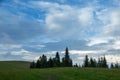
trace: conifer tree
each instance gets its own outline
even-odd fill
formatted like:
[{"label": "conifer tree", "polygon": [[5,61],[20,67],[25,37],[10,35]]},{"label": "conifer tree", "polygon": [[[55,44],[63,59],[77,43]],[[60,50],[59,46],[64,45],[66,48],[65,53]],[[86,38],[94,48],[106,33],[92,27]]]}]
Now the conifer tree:
[{"label": "conifer tree", "polygon": [[53,67],[54,63],[53,64],[53,59],[50,57],[48,61],[48,67]]},{"label": "conifer tree", "polygon": [[57,52],[55,57],[54,60],[54,66],[56,67],[60,67],[60,57],[58,52]]},{"label": "conifer tree", "polygon": [[94,61],[94,67],[97,67],[97,63],[96,59],[92,60]]},{"label": "conifer tree", "polygon": [[90,59],[89,66],[91,67],[95,67],[95,63],[93,59],[92,60],[92,56]]},{"label": "conifer tree", "polygon": [[36,68],[36,63],[34,61],[30,63],[30,68]]},{"label": "conifer tree", "polygon": [[118,61],[115,65],[115,68],[119,68],[119,66]]},{"label": "conifer tree", "polygon": [[69,52],[68,48],[66,48],[65,53],[65,55],[62,59],[62,65],[65,67],[72,67],[72,61],[69,56]]},{"label": "conifer tree", "polygon": [[101,58],[98,58],[98,60],[97,67],[101,67]]},{"label": "conifer tree", "polygon": [[74,66],[74,67],[78,67],[78,66],[77,62]]},{"label": "conifer tree", "polygon": [[40,56],[36,63],[36,68],[41,68],[42,67],[41,62],[41,56]]},{"label": "conifer tree", "polygon": [[84,63],[84,67],[89,67],[89,62],[88,55],[86,55],[85,58]]},{"label": "conifer tree", "polygon": [[39,60],[37,60],[36,64],[36,68],[41,68],[41,61]]},{"label": "conifer tree", "polygon": [[104,55],[103,62],[103,67],[106,68],[108,67],[106,58],[105,57]]},{"label": "conifer tree", "polygon": [[41,60],[41,66],[42,68],[46,68],[47,66],[47,58],[43,53]]},{"label": "conifer tree", "polygon": [[110,68],[114,68],[113,62],[112,64],[111,62]]}]

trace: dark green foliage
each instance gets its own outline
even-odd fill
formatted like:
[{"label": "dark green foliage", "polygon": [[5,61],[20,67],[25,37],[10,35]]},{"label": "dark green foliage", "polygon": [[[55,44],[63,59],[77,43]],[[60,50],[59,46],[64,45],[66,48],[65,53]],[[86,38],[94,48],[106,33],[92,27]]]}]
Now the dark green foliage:
[{"label": "dark green foliage", "polygon": [[47,58],[43,53],[42,57],[40,56],[36,63],[36,68],[44,68],[48,67],[47,60]]},{"label": "dark green foliage", "polygon": [[36,63],[36,68],[41,68],[41,58],[40,56]]},{"label": "dark green foliage", "polygon": [[44,54],[41,56],[39,58],[36,63],[34,62],[31,63],[30,68],[44,68],[57,67],[62,67],[60,66],[65,67],[72,67],[72,61],[69,56],[69,52],[67,47],[66,49],[65,53],[65,57],[62,58],[62,62],[60,61],[60,57],[58,52],[56,52],[56,54],[54,58],[51,58],[50,56],[49,60],[47,60],[47,56],[44,55]]},{"label": "dark green foliage", "polygon": [[83,66],[85,67],[89,67],[89,62],[88,55],[86,55],[85,58]]},{"label": "dark green foliage", "polygon": [[50,57],[50,59],[48,61],[48,67],[53,67],[54,65],[53,59]]},{"label": "dark green foliage", "polygon": [[[69,51],[67,47],[65,50],[65,55],[62,59],[62,61],[60,61],[60,57],[58,52],[56,52],[56,54],[54,58],[51,58],[50,56],[49,60],[47,60],[47,56],[44,55],[44,54],[41,56],[39,58],[36,62],[35,64],[34,60],[30,65],[30,68],[42,68],[57,67],[73,67],[72,59],[71,59],[69,55]],[[98,62],[97,60],[92,58],[93,57],[89,58],[88,55],[86,55],[84,61],[83,65],[81,66],[84,67],[91,67],[104,68],[108,68],[107,61],[105,57],[106,56],[98,58]],[[111,64],[111,69],[112,67],[119,68],[119,66],[117,62],[115,65]],[[77,63],[76,65],[75,63],[74,67],[78,67]]]},{"label": "dark green foliage", "polygon": [[47,66],[47,58],[43,53],[41,60],[41,68],[46,68]]},{"label": "dark green foliage", "polygon": [[115,65],[115,68],[119,68],[119,64],[117,62]]},{"label": "dark green foliage", "polygon": [[120,69],[110,69],[100,68],[102,69],[98,68],[94,69],[94,68],[67,68],[69,67],[54,68],[38,69],[29,69],[29,68],[30,63],[28,62],[24,62],[14,61],[16,62],[10,61],[9,62],[3,61],[5,62],[1,61],[0,62],[0,80],[120,80]]},{"label": "dark green foliage", "polygon": [[68,48],[66,48],[65,53],[65,55],[62,59],[62,66],[67,67],[72,67],[72,61],[69,56],[69,52]]},{"label": "dark green foliage", "polygon": [[102,67],[101,60],[99,57],[98,60],[97,67]]},{"label": "dark green foliage", "polygon": [[60,57],[58,52],[57,51],[55,58],[53,58],[54,63],[54,67],[60,67],[61,63],[60,62]]},{"label": "dark green foliage", "polygon": [[116,64],[111,63],[110,68],[120,68],[120,64],[119,66],[118,62],[114,63]]},{"label": "dark green foliage", "polygon": [[106,57],[105,59],[105,55],[103,59],[103,63],[102,67],[107,68],[108,67]]},{"label": "dark green foliage", "polygon": [[83,67],[95,67],[104,68],[108,68],[107,61],[105,57],[106,56],[99,58],[98,59],[98,63],[96,60],[92,58],[91,57],[89,61],[89,59],[87,55],[86,54],[84,62]]},{"label": "dark green foliage", "polygon": [[111,62],[110,68],[115,68],[114,64],[112,63]]},{"label": "dark green foliage", "polygon": [[73,66],[75,67],[79,67],[77,63]]},{"label": "dark green foliage", "polygon": [[96,63],[97,64],[95,59],[90,58],[89,67],[96,67]]},{"label": "dark green foliage", "polygon": [[34,61],[30,63],[30,68],[36,68],[36,63]]},{"label": "dark green foliage", "polygon": [[105,57],[106,56],[99,58],[98,59],[97,67],[104,68],[108,68],[107,61]]}]

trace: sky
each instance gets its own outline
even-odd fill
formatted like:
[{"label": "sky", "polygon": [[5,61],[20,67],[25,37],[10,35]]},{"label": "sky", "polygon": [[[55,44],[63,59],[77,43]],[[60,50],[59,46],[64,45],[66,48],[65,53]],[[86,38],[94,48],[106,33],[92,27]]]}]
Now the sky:
[{"label": "sky", "polygon": [[43,54],[47,55],[48,57],[52,56],[53,58],[57,50],[59,52],[62,58],[63,57],[65,52],[65,48],[68,47],[70,55],[73,60],[74,63],[79,63],[80,65],[83,61],[85,55],[87,55],[96,59],[101,56],[106,56],[106,58],[108,62],[109,63],[114,62],[112,63],[120,62],[120,0],[0,0],[0,60],[23,60],[30,61],[35,60],[40,56]]}]

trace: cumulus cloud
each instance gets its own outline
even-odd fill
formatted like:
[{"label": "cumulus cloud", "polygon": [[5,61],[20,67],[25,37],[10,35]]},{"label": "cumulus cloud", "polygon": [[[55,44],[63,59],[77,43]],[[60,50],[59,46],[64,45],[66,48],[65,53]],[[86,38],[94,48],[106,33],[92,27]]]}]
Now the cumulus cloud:
[{"label": "cumulus cloud", "polygon": [[120,12],[119,8],[117,9],[112,8],[108,9],[105,9],[102,11],[98,13],[97,13],[99,20],[101,20],[102,21],[104,25],[102,26],[104,26],[103,31],[103,33],[100,33],[104,36],[110,36],[115,37],[119,37],[120,33],[119,35],[120,31],[119,32],[120,28],[119,30],[120,22],[119,24],[120,20]]},{"label": "cumulus cloud", "polygon": [[[106,54],[107,59],[110,63],[111,57],[115,54],[119,54],[120,46],[119,48],[120,42],[120,15],[119,0],[111,0],[109,1],[105,0],[103,4],[103,0],[100,1],[96,0],[90,0],[82,1],[84,0],[74,1],[72,0],[73,5],[70,3],[71,1],[67,0],[56,1],[43,1],[45,0],[39,1],[38,0],[32,1],[26,1],[26,2],[19,0],[13,0],[13,1],[9,3],[4,3],[4,1],[2,6],[1,4],[0,15],[0,49],[1,55],[2,55],[7,59],[13,59],[11,58],[18,59],[16,58],[30,60],[30,59],[34,59],[36,60],[41,54],[45,54],[49,56],[54,56],[55,52],[58,51],[62,54],[60,55],[63,56],[64,51],[65,47],[69,47],[70,51],[70,54],[75,61],[78,62],[83,60],[86,53],[87,54],[95,57],[100,56]],[[14,3],[12,4],[10,6],[10,3]],[[120,57],[117,57],[117,61],[118,59]]]},{"label": "cumulus cloud", "polygon": [[108,40],[99,38],[92,38],[88,44],[88,46],[92,46],[104,43],[108,43]]},{"label": "cumulus cloud", "polygon": [[19,51],[13,51],[12,50],[11,55],[29,55],[29,51],[22,49]]},{"label": "cumulus cloud", "polygon": [[[85,33],[86,29],[90,28],[88,27],[93,27],[91,26],[93,23],[93,14],[94,8],[92,7],[88,7],[80,8],[72,6],[66,5],[61,5],[57,3],[46,2],[42,1],[33,1],[35,2],[31,2],[31,6],[32,5],[36,8],[41,8],[49,12],[46,13],[45,21],[45,25],[47,29],[49,36],[51,33],[51,36],[59,36],[59,37],[64,39],[65,38],[72,38],[70,39],[74,38],[72,39],[76,38],[85,37],[88,35]],[[56,34],[58,35],[53,35]],[[77,36],[74,36],[75,35]]]},{"label": "cumulus cloud", "polygon": [[0,48],[4,50],[14,49],[19,48],[23,47],[22,46],[22,45],[10,44],[0,44]]}]

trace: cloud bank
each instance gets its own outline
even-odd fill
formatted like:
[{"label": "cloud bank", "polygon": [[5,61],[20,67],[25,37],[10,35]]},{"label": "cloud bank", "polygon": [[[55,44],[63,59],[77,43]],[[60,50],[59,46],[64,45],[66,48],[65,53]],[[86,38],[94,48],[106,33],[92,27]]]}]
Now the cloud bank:
[{"label": "cloud bank", "polygon": [[108,62],[115,62],[119,61],[120,47],[120,4],[119,6],[120,2],[119,0],[91,0],[85,0],[87,1],[81,0],[76,1],[72,0],[68,1],[69,0],[51,0],[53,1],[45,0],[47,1],[41,0],[31,0],[27,1],[19,0],[13,0],[9,1],[5,0],[0,2],[0,38],[0,56],[1,60],[12,60],[16,59],[23,60],[32,60],[43,54],[48,54],[49,56],[53,56],[54,51],[59,51],[63,57],[64,50],[66,46],[69,47],[71,56],[75,61],[76,62],[82,62],[84,56],[87,54],[96,58],[97,57],[101,56],[106,55]]}]

